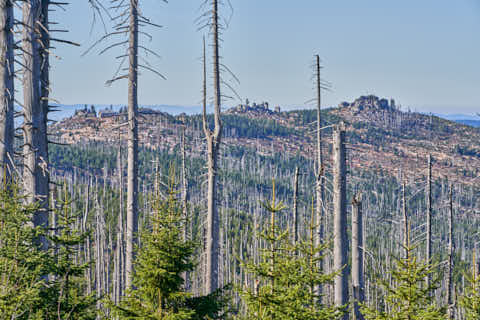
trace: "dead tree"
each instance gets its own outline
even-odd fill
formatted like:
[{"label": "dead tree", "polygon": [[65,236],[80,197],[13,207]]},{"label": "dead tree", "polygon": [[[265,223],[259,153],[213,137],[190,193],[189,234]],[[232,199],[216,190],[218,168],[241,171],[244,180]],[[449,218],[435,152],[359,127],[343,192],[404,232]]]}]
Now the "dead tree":
[{"label": "dead tree", "polygon": [[[182,132],[182,191],[181,195],[182,199],[183,220],[183,238],[184,242],[189,240],[189,219],[187,197],[188,199],[188,183],[186,169],[186,150],[185,129]],[[188,290],[190,286],[189,279],[190,277],[189,272],[185,272],[182,276],[184,280],[184,285],[186,290]]]},{"label": "dead tree", "polygon": [[355,320],[364,320],[363,316],[360,312],[359,305],[364,302],[364,274],[363,263],[364,265],[363,256],[364,247],[363,238],[363,222],[362,201],[358,196],[352,200],[352,278],[353,292],[354,306],[353,315]]},{"label": "dead tree", "polygon": [[[139,36],[143,35],[151,40],[151,36],[145,31],[140,32],[139,27],[144,26],[161,27],[140,13],[139,8],[139,0],[130,0],[128,4],[123,1],[111,0],[112,9],[115,13],[113,31],[107,33],[92,45],[84,54],[88,53],[94,47],[117,36],[128,37],[109,45],[99,53],[102,54],[111,49],[126,45],[128,49],[126,53],[116,57],[121,60],[119,68],[112,78],[107,81],[107,85],[122,79],[128,79],[127,135],[127,186],[125,263],[124,267],[125,277],[125,288],[130,289],[132,285],[134,249],[137,242],[138,224],[138,145],[139,141],[138,132],[138,72],[139,68],[152,72],[164,79],[162,75],[148,64],[139,64],[139,47],[144,52],[159,57],[156,52],[144,46],[139,44]],[[104,8],[101,4],[97,4],[94,0],[94,10],[99,13]],[[128,60],[128,68],[123,66]],[[128,74],[123,74],[123,70],[128,70]]]},{"label": "dead tree", "polygon": [[[316,201],[315,211],[316,221],[316,232],[315,243],[317,247],[320,247],[324,240],[325,226],[327,222],[323,208],[324,206],[324,169],[322,145],[321,122],[321,90],[324,89],[321,80],[321,68],[319,55],[315,55],[315,83],[316,87],[317,117],[317,123],[316,132],[317,136],[316,147],[316,161],[315,166],[316,170],[315,175],[316,179],[315,183]],[[322,272],[324,270],[323,259],[319,261],[319,268]],[[315,291],[320,296],[322,288],[317,284]],[[323,253],[319,251],[318,255],[321,256]]]},{"label": "dead tree", "polygon": [[138,112],[138,98],[137,94],[138,78],[138,0],[130,0],[130,12],[128,56],[129,60],[128,85],[128,116],[127,169],[127,203],[126,234],[126,257],[125,261],[126,287],[129,290],[132,286],[134,248],[136,240],[136,235],[138,231],[138,124],[137,120]]},{"label": "dead tree", "polygon": [[[46,166],[47,162],[43,152],[46,141],[46,124],[42,123],[46,120],[41,100],[40,79],[41,71],[40,67],[41,63],[40,54],[41,37],[39,31],[41,23],[41,15],[42,7],[40,1],[36,0],[24,1],[23,8],[23,43],[22,47],[23,59],[23,88],[24,98],[23,113],[24,117],[23,132],[23,180],[25,197],[27,203],[33,203],[37,201],[40,203],[40,209],[34,214],[33,223],[35,226],[48,227],[48,180],[44,181],[45,173],[48,169]],[[49,246],[45,237],[38,239],[44,250]]]},{"label": "dead tree", "polygon": [[216,199],[217,187],[217,177],[219,150],[222,136],[221,107],[220,71],[219,56],[219,31],[218,0],[212,0],[212,19],[211,24],[213,36],[213,67],[214,89],[214,130],[210,130],[207,120],[206,111],[206,64],[205,39],[204,42],[203,63],[204,69],[203,98],[203,128],[207,144],[207,162],[208,176],[206,242],[206,264],[205,287],[205,293],[209,294],[218,289],[218,268],[219,234],[219,216]]},{"label": "dead tree", "polygon": [[39,77],[40,94],[39,101],[41,112],[41,118],[39,122],[38,133],[38,158],[40,170],[37,173],[37,193],[40,200],[40,206],[42,210],[48,210],[49,188],[50,176],[49,171],[48,148],[48,137],[47,130],[49,107],[49,101],[50,81],[49,72],[50,64],[49,60],[50,52],[49,14],[50,0],[45,1],[41,1],[40,16],[36,27],[36,31],[39,38],[38,52],[39,62]]},{"label": "dead tree", "polygon": [[[431,263],[432,253],[432,227],[431,223],[432,215],[432,159],[431,155],[428,155],[427,190],[427,205],[426,228],[426,257],[427,263]],[[429,273],[426,278],[426,284],[429,288],[431,281],[431,274]]]},{"label": "dead tree", "polygon": [[406,192],[405,190],[406,186],[404,181],[402,184],[402,203],[403,223],[403,229],[404,227],[403,234],[403,244],[405,255],[405,259],[409,259],[409,231],[408,233],[409,227],[408,216],[406,206]]},{"label": "dead tree", "polygon": [[[335,305],[339,307],[344,306],[348,303],[348,264],[347,219],[346,194],[346,160],[345,133],[344,124],[336,126],[333,133],[334,165],[333,198],[334,196],[334,248],[333,252],[334,258],[334,271],[339,273],[334,277],[334,299]],[[345,312],[342,319],[348,319],[348,313]]]},{"label": "dead tree", "polygon": [[0,3],[0,90],[0,179],[4,178],[9,181],[13,169],[14,131],[14,36],[13,27],[14,21],[13,8],[13,4],[11,0],[1,0]]},{"label": "dead tree", "polygon": [[454,264],[453,257],[454,250],[453,237],[453,187],[454,186],[450,185],[449,198],[449,231],[448,235],[449,239],[448,246],[448,267],[446,283],[447,293],[446,297],[447,309],[449,319],[453,319],[453,310],[454,306],[453,297],[453,279],[452,281]]},{"label": "dead tree", "polygon": [[118,165],[118,174],[119,196],[119,208],[117,224],[117,238],[115,258],[116,263],[115,266],[115,272],[114,277],[116,286],[114,292],[114,299],[115,303],[118,303],[123,295],[125,273],[124,272],[124,262],[125,258],[124,251],[124,229],[123,206],[123,170],[122,159],[121,150],[122,152],[121,144],[119,143],[117,163]]},{"label": "dead tree", "polygon": [[294,181],[294,189],[293,210],[293,244],[297,244],[299,238],[298,229],[298,225],[299,221],[298,216],[298,188],[299,168],[297,167],[295,168]]}]

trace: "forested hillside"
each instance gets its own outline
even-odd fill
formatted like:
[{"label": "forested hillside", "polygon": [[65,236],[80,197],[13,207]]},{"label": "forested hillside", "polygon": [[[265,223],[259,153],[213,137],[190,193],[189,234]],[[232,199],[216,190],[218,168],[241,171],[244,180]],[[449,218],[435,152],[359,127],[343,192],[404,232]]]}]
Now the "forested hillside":
[{"label": "forested hillside", "polygon": [[[201,101],[202,112],[198,115],[172,115],[139,106],[139,94],[146,83],[138,80],[144,71],[167,80],[149,59],[161,57],[151,48],[153,31],[163,27],[143,7],[145,0],[87,0],[94,19],[89,32],[97,37],[82,55],[112,53],[116,67],[106,86],[125,80],[125,105],[117,111],[86,106],[71,117],[53,123],[48,116],[56,110],[51,59],[56,58],[57,45],[80,45],[57,35],[67,33],[51,14],[63,11],[69,3],[34,0],[2,0],[0,10],[0,319],[39,320],[134,320],[209,320],[216,319],[261,320],[376,319],[381,320],[480,319],[480,284],[478,257],[480,198],[480,129],[403,109],[393,101],[370,95],[323,109],[322,96],[333,86],[322,78],[321,55],[313,54],[314,109],[285,111],[266,103],[244,103],[225,111],[226,99],[240,98],[235,88],[240,81],[223,60],[223,44],[229,40],[225,32],[232,19],[223,15],[225,8],[234,14],[231,1],[200,0],[195,29],[203,34]],[[69,74],[68,90],[90,100],[86,83],[73,84],[79,74]],[[94,32],[96,22],[102,29],[100,34]]]},{"label": "forested hillside", "polygon": [[[396,257],[402,257],[404,225],[402,183],[405,183],[405,208],[414,245],[413,254],[421,260],[425,259],[426,231],[428,155],[432,156],[432,257],[435,264],[442,262],[436,270],[440,288],[432,291],[438,304],[443,306],[446,292],[445,260],[448,255],[448,204],[450,185],[454,187],[453,195],[455,226],[454,239],[455,249],[453,275],[457,295],[468,287],[465,273],[470,268],[477,241],[479,202],[478,178],[480,170],[480,132],[473,128],[434,117],[392,109],[347,106],[322,110],[326,180],[325,197],[326,231],[331,234],[333,214],[332,126],[344,122],[346,129],[347,163],[347,198],[350,204],[355,195],[362,200],[364,217],[365,257],[365,294],[368,302],[382,305],[386,288],[378,285],[381,278],[394,268]],[[275,195],[287,207],[276,215],[278,227],[291,233],[294,228],[294,191],[295,169],[299,167],[298,195],[295,201],[299,215],[297,219],[299,237],[307,239],[310,233],[312,205],[315,184],[314,165],[315,145],[315,109],[273,113],[261,109],[239,112],[233,109],[222,117],[225,135],[221,151],[219,178],[220,240],[220,283],[252,284],[253,278],[241,265],[242,261],[259,258],[264,241],[258,238],[270,223],[269,212],[261,205],[272,195],[272,179],[275,179]],[[153,195],[157,179],[166,181],[172,167],[176,169],[176,180],[180,185],[183,173],[182,151],[185,147],[185,168],[188,190],[188,222],[194,240],[202,244],[205,236],[205,202],[206,186],[205,149],[199,116],[144,115],[140,122],[141,150],[139,154],[141,196]],[[68,183],[79,189],[78,206],[84,210],[86,199],[81,196],[89,187],[111,191],[101,195],[102,213],[110,224],[106,230],[115,230],[118,217],[117,201],[120,187],[119,163],[123,162],[122,129],[115,126],[116,116],[109,119],[91,117],[66,119],[50,128],[60,143],[71,137],[75,139],[69,146],[56,146],[50,150],[51,162],[58,176],[67,177]],[[190,291],[201,294],[204,260],[203,247],[197,247],[198,267],[190,276]],[[333,287],[326,285],[326,301],[333,303]],[[143,216],[151,211],[148,200],[142,197]],[[324,263],[332,271],[334,258],[327,254]],[[234,305],[242,305],[239,295],[234,293]],[[357,105],[366,104],[365,99],[357,99]],[[351,224],[351,209],[349,205],[348,218]],[[106,238],[116,239],[114,233]]]}]

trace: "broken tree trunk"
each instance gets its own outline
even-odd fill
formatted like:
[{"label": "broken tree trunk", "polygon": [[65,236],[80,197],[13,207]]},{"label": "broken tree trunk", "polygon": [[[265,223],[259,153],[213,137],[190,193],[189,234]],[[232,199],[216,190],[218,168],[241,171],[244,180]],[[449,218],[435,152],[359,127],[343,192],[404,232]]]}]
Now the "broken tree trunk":
[{"label": "broken tree trunk", "polygon": [[[333,135],[334,163],[334,179],[333,183],[334,211],[334,248],[333,252],[334,258],[334,271],[339,273],[334,277],[334,301],[336,306],[340,307],[345,306],[348,302],[348,264],[347,219],[346,192],[346,160],[345,137],[345,132],[344,125],[341,124],[335,127]],[[348,312],[345,312],[342,319],[348,319]]]},{"label": "broken tree trunk", "polygon": [[298,222],[299,224],[298,217],[298,188],[299,168],[297,167],[295,168],[294,181],[294,189],[293,210],[293,244],[296,245],[298,241],[299,237],[298,230]]},{"label": "broken tree trunk", "polygon": [[364,293],[363,252],[364,248],[363,237],[363,216],[361,199],[354,197],[352,204],[352,277],[353,293],[354,305],[353,316],[355,320],[363,320],[363,317],[358,306],[364,302]]}]

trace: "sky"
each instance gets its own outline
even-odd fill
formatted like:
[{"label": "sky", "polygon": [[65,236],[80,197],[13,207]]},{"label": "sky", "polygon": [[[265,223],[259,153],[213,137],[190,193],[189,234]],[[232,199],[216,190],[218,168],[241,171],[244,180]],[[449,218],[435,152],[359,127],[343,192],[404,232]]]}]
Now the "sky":
[{"label": "sky", "polygon": [[[312,75],[313,55],[319,54],[323,63],[322,78],[332,84],[331,91],[323,92],[323,107],[335,106],[344,101],[352,101],[360,95],[371,94],[394,99],[405,108],[420,112],[473,114],[480,111],[480,0],[405,0],[401,1],[371,0],[296,0],[230,0],[234,11],[228,5],[221,8],[221,12],[228,25],[222,36],[221,61],[239,78],[239,84],[228,74],[224,75],[225,80],[234,87],[240,98],[258,102],[267,101],[272,105],[290,109],[312,107],[305,103],[315,96]],[[199,9],[202,0],[169,0],[167,4],[159,0],[143,0],[142,12],[154,22],[164,27],[144,29],[154,37],[150,42],[143,37],[142,44],[158,53],[161,58],[150,55],[146,60],[165,76],[166,81],[151,72],[143,71],[139,81],[139,105],[157,105],[161,104],[191,106],[200,104],[202,83],[202,38],[209,30],[198,30],[195,19],[203,13]],[[75,0],[65,11],[59,10],[53,14],[54,20],[70,30],[69,34],[58,34],[81,44],[80,48],[58,44],[55,53],[59,58],[52,58],[52,97],[64,104],[125,104],[127,100],[127,81],[120,81],[107,88],[105,81],[111,78],[118,66],[115,57],[124,54],[121,46],[101,55],[98,54],[107,44],[97,46],[85,56],[81,55],[105,32],[98,18],[92,28],[93,15],[87,0]],[[223,102],[227,106],[235,106],[241,100],[235,99]]]}]

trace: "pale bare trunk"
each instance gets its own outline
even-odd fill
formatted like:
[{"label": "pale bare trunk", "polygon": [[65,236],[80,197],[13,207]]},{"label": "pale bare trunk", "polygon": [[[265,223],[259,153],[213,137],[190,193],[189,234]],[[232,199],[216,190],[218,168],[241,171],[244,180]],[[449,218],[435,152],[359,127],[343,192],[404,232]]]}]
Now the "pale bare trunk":
[{"label": "pale bare trunk", "polygon": [[13,166],[12,160],[14,155],[13,151],[14,139],[14,47],[13,21],[14,23],[13,5],[11,0],[1,0],[0,3],[0,84],[0,180],[5,178],[9,182],[12,174]]},{"label": "pale bare trunk", "polygon": [[[316,195],[316,205],[315,209],[316,217],[316,231],[315,244],[318,248],[324,241],[325,225],[326,221],[324,211],[323,213],[324,199],[324,187],[323,180],[324,171],[321,128],[321,73],[320,58],[317,54],[316,59],[316,78],[317,100],[317,144],[316,148],[317,153],[316,170],[316,183],[315,187]],[[317,285],[315,289],[316,294],[320,296],[323,291],[320,285]],[[324,267],[324,263],[323,259],[319,261],[319,268],[322,273]],[[318,252],[319,256],[323,254],[322,252]]]},{"label": "pale bare trunk", "polygon": [[123,295],[124,275],[123,263],[124,261],[124,231],[123,224],[124,226],[123,215],[123,169],[121,153],[121,145],[119,145],[118,154],[118,171],[119,193],[119,208],[117,226],[117,237],[116,260],[116,271],[115,278],[116,283],[115,302],[118,303]]},{"label": "pale bare trunk", "polygon": [[[427,234],[426,235],[426,259],[428,263],[431,263],[432,253],[432,227],[431,223],[432,213],[432,158],[430,154],[428,157],[428,162],[427,185],[427,205],[426,230]],[[430,286],[431,280],[431,274],[427,274],[426,281],[427,287]]]},{"label": "pale bare trunk", "polygon": [[[221,109],[220,76],[219,49],[219,41],[218,0],[212,0],[213,54],[214,100],[214,121],[215,123],[213,132],[210,131],[206,122],[206,73],[204,68],[204,131],[207,138],[207,148],[208,152],[207,156],[208,178],[207,211],[206,250],[206,273],[205,293],[208,294],[218,289],[218,265],[219,243],[219,215],[216,200],[217,166],[222,133],[222,125],[220,117]],[[205,47],[204,50],[204,65],[206,65],[205,58]]]},{"label": "pale bare trunk", "polygon": [[[348,264],[347,221],[346,194],[346,162],[345,133],[343,124],[336,127],[333,134],[334,152],[334,180],[333,184],[334,192],[334,269],[339,274],[335,276],[334,283],[334,300],[336,307],[345,306],[348,302]],[[348,312],[345,312],[342,319],[348,319]]]},{"label": "pale bare trunk", "polygon": [[[23,131],[24,135],[23,160],[23,176],[24,190],[27,203],[40,202],[40,209],[34,214],[33,221],[34,226],[40,226],[46,228],[48,225],[48,182],[44,185],[43,176],[45,162],[42,156],[41,148],[45,142],[44,137],[45,131],[43,128],[44,114],[40,100],[41,91],[40,88],[40,67],[38,22],[40,18],[41,10],[40,2],[36,0],[25,1],[23,7],[23,46],[24,68],[23,82],[24,102],[24,126]],[[48,246],[46,237],[41,237],[38,241],[45,251]]]},{"label": "pale bare trunk", "polygon": [[447,307],[448,315],[449,319],[453,319],[453,309],[454,305],[453,298],[453,279],[452,281],[453,273],[453,255],[454,251],[453,236],[453,187],[451,184],[449,195],[449,232],[448,237],[449,235],[448,252],[448,266],[446,286],[447,288]]},{"label": "pale bare trunk", "polygon": [[294,189],[293,210],[293,244],[297,244],[299,238],[298,231],[298,188],[299,168],[297,167],[295,168],[294,181]]},{"label": "pale bare trunk", "polygon": [[402,185],[402,203],[403,223],[403,229],[404,227],[403,234],[403,244],[405,255],[405,259],[409,259],[409,227],[408,216],[406,206],[406,199],[405,182],[403,182]]},{"label": "pale bare trunk", "polygon": [[363,238],[363,221],[362,204],[361,199],[354,198],[352,205],[352,279],[353,289],[354,309],[353,315],[355,320],[364,320],[363,316],[360,312],[359,305],[364,302],[364,293],[363,254],[364,247]]},{"label": "pale bare trunk", "polygon": [[129,70],[128,93],[128,145],[127,200],[127,219],[126,242],[126,261],[125,265],[126,283],[126,289],[131,289],[132,285],[134,250],[138,228],[138,205],[137,201],[138,187],[138,134],[137,121],[138,105],[137,96],[138,74],[138,0],[130,0],[130,27],[129,50]]},{"label": "pale bare trunk", "polygon": [[[189,220],[187,199],[188,195],[188,186],[186,170],[186,148],[185,133],[185,129],[182,132],[182,205],[184,222],[183,223],[183,240],[188,242],[189,238],[188,234],[189,232]],[[184,280],[184,286],[186,291],[189,291],[190,285],[189,280],[190,276],[189,272],[185,272],[182,276]]]}]

